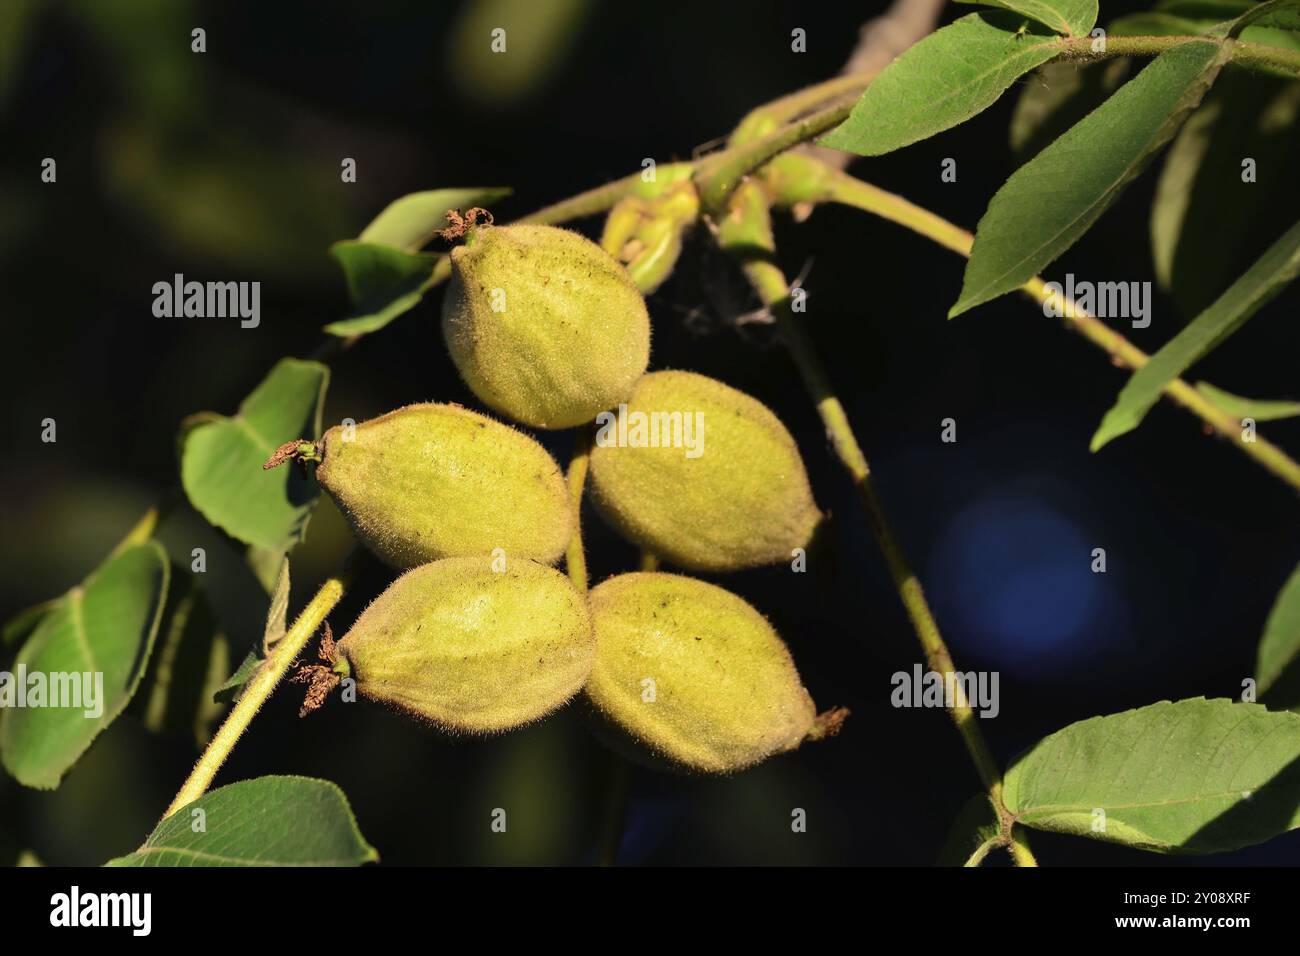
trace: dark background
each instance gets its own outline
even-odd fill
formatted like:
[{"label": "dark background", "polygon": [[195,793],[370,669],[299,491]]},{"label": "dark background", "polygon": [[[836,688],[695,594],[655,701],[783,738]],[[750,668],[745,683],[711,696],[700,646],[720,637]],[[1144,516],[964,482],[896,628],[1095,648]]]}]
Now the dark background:
[{"label": "dark background", "polygon": [[[875,5],[792,2],[593,4],[553,37],[552,60],[505,84],[459,4],[402,2],[22,2],[6,0],[0,26],[0,269],[6,350],[0,613],[8,614],[75,584],[176,480],[175,435],[181,417],[204,408],[230,413],[281,355],[308,356],[321,341],[320,327],[349,311],[342,279],[325,251],[402,193],[444,186],[512,185],[516,194],[493,210],[506,219],[639,168],[643,157],[688,158],[761,102],[838,72]],[[1006,296],[950,323],[944,317],[960,290],[962,259],[898,227],[851,210],[822,208],[805,225],[781,224],[782,261],[792,275],[810,264],[807,322],[873,466],[881,493],[930,597],[959,668],[1000,671],[1001,714],[984,728],[1002,762],[1068,722],[1170,698],[1240,695],[1271,602],[1297,559],[1296,493],[1178,410],[1160,405],[1139,430],[1093,456],[1087,441],[1125,379],[1101,353],[1017,296]],[[727,779],[693,779],[633,771],[623,863],[930,864],[978,780],[944,712],[890,707],[891,675],[921,658],[852,490],[787,359],[761,332],[740,335],[725,317],[752,307],[730,266],[696,242],[650,305],[655,328],[652,368],[687,368],[722,378],[769,403],[796,435],[833,533],[804,576],[779,568],[725,578],[782,632],[817,703],[854,710],[842,736]],[[217,781],[293,772],[336,780],[386,863],[583,863],[594,859],[611,759],[571,710],[504,738],[454,741],[373,705],[330,708],[299,722],[295,689],[272,699]],[[30,791],[0,777],[0,859],[28,849],[50,864],[96,864],[139,845],[196,759],[192,740],[155,737],[121,718],[52,794]],[[1017,162],[1005,140],[1016,88],[989,112],[953,131],[853,169],[970,229]],[[473,401],[444,354],[434,296],[335,361],[325,420],[364,419],[413,400]],[[1294,287],[1195,373],[1251,397],[1298,398]],[[1155,176],[1149,171],[1059,265],[1083,279],[1152,279],[1147,217]],[[258,637],[266,600],[235,550],[183,510],[164,529],[172,553],[209,548],[208,584],[239,654]],[[193,279],[261,280],[263,322],[153,318],[151,286],[178,271]],[[295,611],[348,546],[342,522],[324,500],[294,561]],[[1160,865],[1164,858],[1081,840],[1034,833],[1042,864]],[[586,524],[594,579],[632,568],[636,555],[589,515]],[[1298,833],[1206,863],[1300,863]],[[1151,351],[1181,327],[1171,301],[1157,295],[1151,328],[1123,331]],[[385,581],[371,576],[331,618],[341,631]],[[1300,423],[1265,424],[1264,435],[1300,450]],[[508,809],[508,834],[489,833],[493,807]],[[57,185],[39,182],[43,157],[58,159]],[[958,159],[958,183],[939,182],[942,158]],[[339,182],[342,157],[357,159],[358,183]],[[790,833],[791,808],[807,809],[808,833]],[[507,19],[512,47],[538,27]],[[1107,549],[1107,574],[1089,572],[1092,548]],[[190,53],[192,27],[207,29],[207,53]],[[943,418],[957,419],[958,443],[939,442]],[[44,417],[57,419],[58,444],[39,441]],[[563,462],[572,437],[541,436]],[[792,28],[807,30],[807,53],[790,52]]]}]

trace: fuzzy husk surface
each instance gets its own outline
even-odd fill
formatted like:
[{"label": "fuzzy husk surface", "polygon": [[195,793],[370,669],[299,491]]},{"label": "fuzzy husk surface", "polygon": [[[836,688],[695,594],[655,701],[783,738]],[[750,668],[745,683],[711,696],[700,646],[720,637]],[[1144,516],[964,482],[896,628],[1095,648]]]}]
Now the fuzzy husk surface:
[{"label": "fuzzy husk surface", "polygon": [[323,439],[323,460],[316,470],[317,481],[330,494],[361,540],[388,565],[403,569],[451,556],[487,554],[500,547],[509,558],[528,558],[552,565],[562,556],[575,526],[567,485],[557,463],[537,441],[508,425],[462,407],[448,404],[418,404],[404,407],[357,425],[350,441],[342,425],[329,429]]},{"label": "fuzzy husk surface", "polygon": [[586,601],[562,573],[533,561],[511,560],[503,571],[494,571],[487,555],[446,559],[413,569],[397,579],[362,614],[337,646],[362,694],[414,714],[448,730],[470,733],[500,732],[529,723],[560,707],[582,689],[594,662],[595,642]]},{"label": "fuzzy husk surface", "polygon": [[627,444],[606,443],[598,436],[589,461],[592,498],[601,516],[626,538],[679,567],[701,571],[729,571],[792,560],[794,548],[806,548],[821,519],[799,451],[789,431],[765,405],[748,395],[714,379],[687,371],[664,371],[643,375],[627,401],[626,418],[631,424],[638,412],[654,423],[653,415],[703,416],[703,453],[693,459],[673,443],[634,447],[631,426]]},{"label": "fuzzy husk surface", "polygon": [[479,226],[466,243],[451,250],[452,276],[442,304],[442,326],[449,352],[468,387],[489,407],[523,424],[546,429],[568,428],[588,422],[626,398],[649,361],[650,323],[644,299],[622,265],[596,244],[573,231],[542,225]]},{"label": "fuzzy husk surface", "polygon": [[[638,745],[679,769],[710,773],[734,772],[799,746],[814,726],[815,708],[785,644],[761,613],[742,599],[715,585],[681,575],[638,572],[611,577],[589,593],[597,645],[596,660],[584,692],[591,705],[607,723],[618,727]],[[653,680],[654,700],[646,700],[646,678]]]}]

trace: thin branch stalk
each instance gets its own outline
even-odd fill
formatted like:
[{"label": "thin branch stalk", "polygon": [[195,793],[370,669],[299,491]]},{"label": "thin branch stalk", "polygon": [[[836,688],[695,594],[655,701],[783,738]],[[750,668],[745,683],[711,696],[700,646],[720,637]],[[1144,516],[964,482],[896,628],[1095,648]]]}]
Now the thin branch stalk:
[{"label": "thin branch stalk", "polygon": [[[971,233],[902,198],[842,172],[830,171],[828,175],[827,199],[869,212],[910,229],[966,257],[970,256],[974,238]],[[1281,449],[1256,434],[1248,441],[1239,421],[1181,378],[1176,378],[1164,386],[1164,396],[1201,419],[1208,431],[1221,435],[1262,466],[1295,489],[1300,490],[1300,465]],[[1099,319],[1069,300],[1065,300],[1062,319],[1089,341],[1106,352],[1117,366],[1136,371],[1150,361],[1150,356]],[[1042,279],[1035,276],[1020,289],[1041,306],[1055,295],[1047,290]]]},{"label": "thin branch stalk", "polygon": [[233,708],[206,748],[189,776],[164,814],[165,818],[202,796],[207,790],[218,771],[258,711],[290,668],[329,614],[342,598],[351,581],[351,574],[346,570],[326,580],[283,637],[270,650],[266,658],[247,683]]}]

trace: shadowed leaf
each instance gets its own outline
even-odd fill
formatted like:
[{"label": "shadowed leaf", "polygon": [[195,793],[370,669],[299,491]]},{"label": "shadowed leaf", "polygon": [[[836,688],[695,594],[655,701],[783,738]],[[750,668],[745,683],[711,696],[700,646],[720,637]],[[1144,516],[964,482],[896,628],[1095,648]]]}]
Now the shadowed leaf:
[{"label": "shadowed leaf", "polygon": [[194,577],[178,566],[172,565],[169,593],[158,635],[147,671],[129,711],[139,718],[145,727],[157,733],[187,733],[201,746],[208,740],[210,725],[222,709],[212,698],[217,686],[228,671],[230,653],[227,638],[220,630],[204,592],[196,585]]},{"label": "shadowed leaf", "polygon": [[246,685],[271,650],[283,637],[287,629],[287,608],[291,589],[289,562],[286,557],[281,563],[274,587],[271,594],[262,640],[256,648],[248,652],[238,669],[215,690],[214,699],[221,703],[228,703],[238,699]]},{"label": "shadowed leaf", "polygon": [[[191,802],[163,820],[137,851],[109,861],[109,866],[353,866],[378,860],[378,853],[363,839],[343,791],[328,781],[292,776],[265,776],[218,788]],[[204,828],[198,833],[192,824],[201,810]]]},{"label": "shadowed leaf", "polygon": [[1030,159],[1096,108],[1128,78],[1132,65],[1128,57],[1084,66],[1068,61],[1049,62],[1026,79],[1011,122],[1009,141],[1012,149],[1024,159]]},{"label": "shadowed leaf", "polygon": [[1284,585],[1276,600],[1267,620],[1258,650],[1256,668],[1257,690],[1262,694],[1274,685],[1285,670],[1300,661],[1300,566],[1298,566]]},{"label": "shadowed leaf", "polygon": [[[170,566],[162,547],[153,541],[124,548],[109,559],[47,612],[18,653],[12,673],[0,678],[0,753],[6,770],[24,785],[46,789],[57,787],[63,775],[89,747],[96,736],[116,718],[129,703],[145,671],[167,597]],[[42,704],[34,702],[33,674],[44,687]],[[24,706],[17,706],[20,684],[25,692]],[[56,703],[76,702],[76,706],[52,706]],[[84,675],[90,675],[91,688],[85,686]]]},{"label": "shadowed leaf", "polygon": [[966,802],[953,822],[936,864],[945,867],[979,866],[991,848],[989,844],[998,837],[1000,830],[997,818],[987,794],[977,794]]},{"label": "shadowed leaf", "polygon": [[1272,245],[1256,263],[1210,306],[1158,351],[1143,367],[1133,374],[1091,440],[1091,449],[1096,451],[1115,438],[1136,428],[1156,401],[1167,384],[1237,331],[1257,310],[1266,304],[1300,273],[1300,222]]},{"label": "shadowed leaf", "polygon": [[435,254],[411,253],[383,245],[347,240],[333,244],[330,251],[343,269],[354,311],[350,317],[328,324],[324,330],[330,334],[343,337],[357,336],[378,330],[419,303],[425,291],[435,284],[435,267],[441,265],[446,258]]}]

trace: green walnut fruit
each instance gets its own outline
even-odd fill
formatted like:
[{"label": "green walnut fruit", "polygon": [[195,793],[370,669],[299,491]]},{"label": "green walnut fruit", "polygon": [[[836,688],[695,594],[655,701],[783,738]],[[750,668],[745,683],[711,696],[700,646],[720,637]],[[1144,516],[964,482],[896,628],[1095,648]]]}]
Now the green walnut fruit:
[{"label": "green walnut fruit", "polygon": [[739,770],[800,745],[806,738],[822,736],[813,702],[801,681],[787,648],[766,619],[744,600],[719,587],[689,577],[663,573],[631,573],[608,579],[589,593],[597,644],[596,659],[585,693],[600,714],[652,753],[686,769],[717,773]]},{"label": "green walnut fruit", "polygon": [[539,428],[566,428],[583,424],[627,397],[649,360],[650,325],[644,299],[620,263],[596,244],[574,232],[544,225],[485,226],[474,227],[465,244],[451,251],[452,277],[442,306],[442,326],[450,354],[468,386],[485,404],[517,421]]},{"label": "green walnut fruit", "polygon": [[528,560],[507,560],[503,570],[494,570],[492,559],[482,556],[449,558],[404,573],[365,610],[338,644],[334,673],[353,677],[362,695],[392,705],[455,732],[480,733],[500,732],[535,720],[563,705],[583,687],[594,661],[595,646],[589,613],[583,597],[559,571]]},{"label": "green walnut fruit", "polygon": [[327,431],[320,444],[322,458],[315,476],[346,516],[358,537],[387,564],[404,569],[446,557],[491,553],[501,548],[508,558],[530,558],[549,565],[559,560],[573,532],[574,515],[564,477],[554,459],[533,438],[488,417],[451,404],[416,404],[354,426],[337,426]]},{"label": "green walnut fruit", "polygon": [[798,449],[780,420],[761,402],[714,379],[690,372],[655,372],[640,379],[629,399],[614,412],[602,414],[590,461],[591,488],[598,510],[620,533],[647,550],[679,566],[701,571],[727,571],[791,560],[793,549],[806,547],[821,518]]}]

